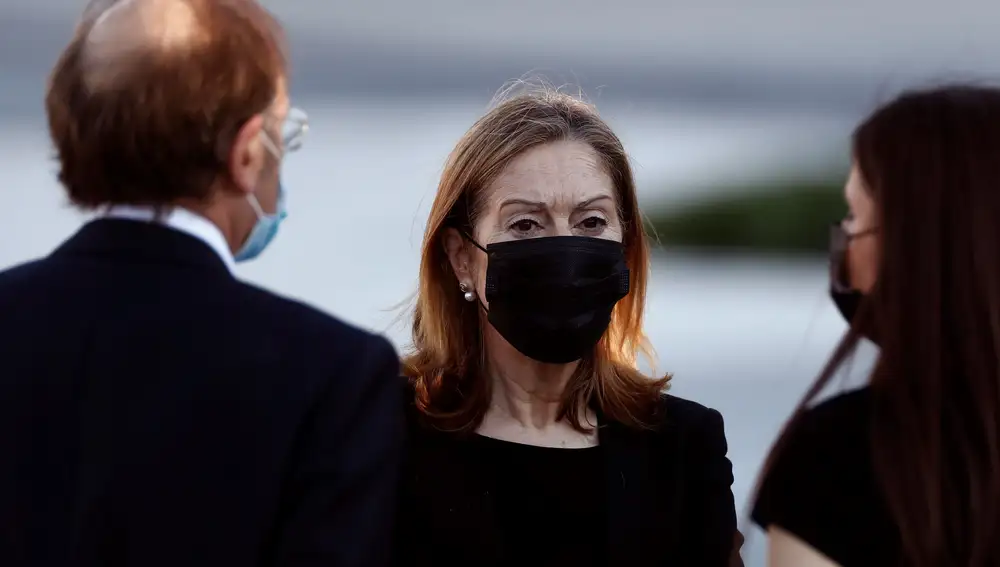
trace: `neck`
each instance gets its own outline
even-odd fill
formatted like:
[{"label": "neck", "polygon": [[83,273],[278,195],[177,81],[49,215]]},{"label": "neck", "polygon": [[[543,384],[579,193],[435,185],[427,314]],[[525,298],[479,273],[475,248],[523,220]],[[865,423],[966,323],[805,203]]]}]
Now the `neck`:
[{"label": "neck", "polygon": [[[233,197],[221,196],[206,202],[190,201],[186,200],[177,202],[177,206],[184,208],[205,218],[217,226],[222,233],[231,252],[235,253],[242,245],[249,230],[240,219],[241,215],[233,213],[240,206]],[[249,207],[244,198],[242,206]]]},{"label": "neck", "polygon": [[487,345],[487,352],[494,353],[489,357],[488,366],[493,389],[490,412],[513,420],[526,428],[543,429],[556,423],[564,391],[577,366],[577,362],[566,364],[550,364],[538,362],[523,356],[500,338],[499,344]]}]

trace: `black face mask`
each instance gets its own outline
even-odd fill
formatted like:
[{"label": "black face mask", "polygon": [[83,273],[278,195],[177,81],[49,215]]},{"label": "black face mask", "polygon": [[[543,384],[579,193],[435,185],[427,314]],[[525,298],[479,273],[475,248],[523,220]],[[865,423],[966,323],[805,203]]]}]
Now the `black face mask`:
[{"label": "black face mask", "polygon": [[491,244],[484,249],[472,239],[465,236],[489,256],[484,294],[489,303],[488,320],[501,336],[525,356],[545,363],[567,363],[582,359],[590,352],[608,328],[615,304],[629,293],[629,271],[626,265],[623,245],[615,241],[588,237],[568,236],[533,238]]},{"label": "black face mask", "polygon": [[[854,235],[849,234],[844,231],[840,223],[834,223],[831,228],[830,249],[830,295],[835,305],[842,316],[849,325],[853,325],[861,304],[864,298],[864,294],[851,286],[849,277],[846,254],[851,239],[856,237],[865,236],[873,231],[868,231]],[[873,325],[863,324],[860,330],[861,334],[871,341],[876,343]]]}]

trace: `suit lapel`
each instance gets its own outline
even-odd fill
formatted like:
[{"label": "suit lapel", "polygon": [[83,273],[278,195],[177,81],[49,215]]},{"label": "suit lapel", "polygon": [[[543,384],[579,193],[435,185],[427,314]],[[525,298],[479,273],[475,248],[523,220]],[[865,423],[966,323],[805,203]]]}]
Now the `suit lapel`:
[{"label": "suit lapel", "polygon": [[609,565],[633,565],[643,556],[642,539],[644,512],[649,494],[644,497],[643,490],[650,486],[649,471],[649,455],[642,435],[628,430],[621,424],[609,422],[599,430],[599,441],[603,447],[605,470],[607,503],[608,553]]},{"label": "suit lapel", "polygon": [[604,425],[599,432],[599,439],[604,449],[608,523],[608,552],[609,564],[619,566],[662,564],[657,558],[667,560],[677,552],[679,543],[676,539],[680,497],[676,492],[677,462],[672,457],[675,453],[668,424],[663,426],[668,430],[652,432],[640,432],[599,416]]}]

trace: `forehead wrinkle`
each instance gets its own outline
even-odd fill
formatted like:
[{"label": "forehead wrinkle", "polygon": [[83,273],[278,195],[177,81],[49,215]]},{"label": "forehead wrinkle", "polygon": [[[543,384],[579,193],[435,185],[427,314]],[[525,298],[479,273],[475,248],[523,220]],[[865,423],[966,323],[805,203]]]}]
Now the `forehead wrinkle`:
[{"label": "forehead wrinkle", "polygon": [[505,202],[513,198],[542,203],[542,208],[565,208],[575,210],[584,202],[599,196],[606,196],[617,203],[614,184],[595,149],[584,142],[568,139],[543,144],[533,147],[511,160],[487,186],[478,201],[484,206],[477,210],[482,213],[489,211],[499,214]]},{"label": "forehead wrinkle", "polygon": [[615,200],[613,182],[601,170],[582,173],[567,173],[546,178],[542,176],[534,177],[529,175],[513,176],[508,179],[498,178],[490,189],[490,200],[495,207],[502,207],[511,201],[521,200],[537,203],[544,207],[563,208],[577,208],[602,197]]},{"label": "forehead wrinkle", "polygon": [[515,188],[498,187],[490,197],[491,207],[501,213],[507,208],[541,210],[547,209],[573,211],[581,209],[599,207],[606,201],[617,207],[613,189],[606,187],[566,188],[562,185],[559,189],[552,191],[522,190]]},{"label": "forehead wrinkle", "polygon": [[576,178],[590,179],[602,177],[606,175],[597,162],[588,156],[571,156],[567,159],[561,156],[556,159],[531,156],[531,159],[514,159],[497,177],[492,184],[497,187],[516,187],[529,180],[534,183],[543,182],[565,184],[569,179]]}]

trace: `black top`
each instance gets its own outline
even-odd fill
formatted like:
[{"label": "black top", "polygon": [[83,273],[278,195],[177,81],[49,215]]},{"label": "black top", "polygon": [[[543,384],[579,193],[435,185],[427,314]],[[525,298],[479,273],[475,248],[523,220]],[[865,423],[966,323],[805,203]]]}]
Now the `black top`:
[{"label": "black top", "polygon": [[[602,482],[600,447],[577,449],[546,448],[503,441],[477,435],[456,445],[455,457],[482,466],[484,475],[469,480],[473,491],[465,498],[474,498],[486,491],[494,491],[497,525],[506,544],[501,562],[509,565],[522,564],[526,561],[553,567],[585,567],[606,565],[604,536],[606,513],[606,502],[582,498]],[[586,522],[579,523],[563,521],[570,518],[588,518]]]},{"label": "black top", "polygon": [[899,565],[902,557],[897,531],[875,481],[871,453],[871,391],[865,388],[824,401],[807,411],[764,481],[753,512],[753,520],[765,529],[771,525],[780,526],[844,567]]},{"label": "black top", "polygon": [[663,423],[654,431],[638,431],[599,417],[599,447],[587,449],[554,449],[520,445],[477,436],[461,437],[423,427],[411,403],[408,410],[410,434],[400,511],[396,559],[400,567],[434,565],[492,567],[554,565],[636,567],[683,566],[716,567],[739,565],[739,542],[731,484],[733,477],[720,413],[674,396],[663,396]]},{"label": "black top", "polygon": [[210,246],[184,233],[146,222],[105,219],[88,224],[50,256],[0,273],[0,504],[0,565],[13,567],[345,566],[383,565],[388,561],[403,430],[397,358],[388,342],[303,305],[236,280]]}]

